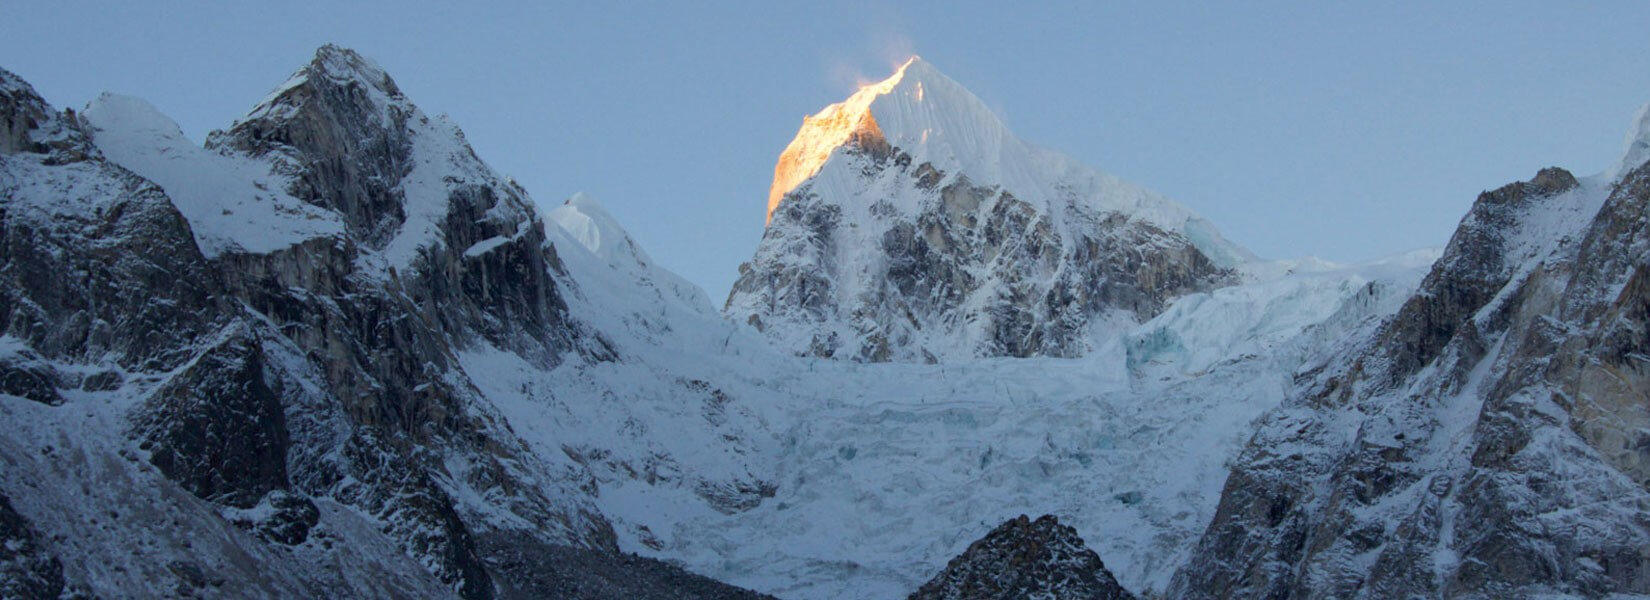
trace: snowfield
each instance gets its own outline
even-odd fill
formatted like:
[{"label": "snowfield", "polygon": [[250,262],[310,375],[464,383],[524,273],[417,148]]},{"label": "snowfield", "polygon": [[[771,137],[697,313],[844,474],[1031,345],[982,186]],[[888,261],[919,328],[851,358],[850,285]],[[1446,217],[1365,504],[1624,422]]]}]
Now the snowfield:
[{"label": "snowfield", "polygon": [[210,258],[228,251],[269,253],[317,237],[342,235],[343,223],[334,212],[315,207],[283,192],[288,182],[270,173],[270,166],[240,157],[222,155],[205,149],[185,137],[176,123],[142,99],[105,93],[82,110],[81,117],[93,131],[93,141],[109,159],[161,186],[191,224],[202,254]]}]

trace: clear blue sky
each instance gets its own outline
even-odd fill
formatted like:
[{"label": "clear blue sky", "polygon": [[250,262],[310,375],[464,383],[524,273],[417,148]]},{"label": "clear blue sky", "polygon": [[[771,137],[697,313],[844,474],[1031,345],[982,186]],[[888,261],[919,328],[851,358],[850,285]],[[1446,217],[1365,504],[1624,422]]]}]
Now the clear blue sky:
[{"label": "clear blue sky", "polygon": [[1555,164],[1588,175],[1614,162],[1633,110],[1650,99],[1650,2],[1047,2],[1025,7],[1006,2],[879,3],[875,2],[519,2],[474,7],[455,2],[297,2],[4,0],[0,6],[0,65],[24,77],[58,107],[79,107],[105,89],[146,98],[175,119],[195,141],[233,121],[327,41],[345,45],[376,59],[427,113],[450,113],[485,161],[522,182],[540,203],[553,204],[581,189],[603,202],[659,262],[702,285],[718,303],[760,238],[772,165],[805,116],[852,93],[856,78],[878,80],[913,50],[994,106],[1022,138],[1169,195],[1212,219],[1230,239],[1270,258],[1312,255],[1350,262],[1443,243],[1476,194]]}]

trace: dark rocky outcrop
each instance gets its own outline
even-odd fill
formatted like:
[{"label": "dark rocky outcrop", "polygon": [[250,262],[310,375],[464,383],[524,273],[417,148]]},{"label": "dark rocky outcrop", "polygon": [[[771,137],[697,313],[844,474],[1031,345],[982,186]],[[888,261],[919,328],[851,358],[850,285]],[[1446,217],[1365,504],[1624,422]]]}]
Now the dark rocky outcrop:
[{"label": "dark rocky outcrop", "polygon": [[63,592],[65,587],[62,564],[59,558],[51,555],[43,546],[38,532],[20,515],[14,510],[9,499],[4,494],[0,494],[0,598],[13,599],[58,598]]},{"label": "dark rocky outcrop", "polygon": [[41,155],[46,164],[63,164],[81,161],[93,153],[83,136],[73,135],[72,124],[64,122],[24,79],[0,68],[0,155],[27,153]]},{"label": "dark rocky outcrop", "polygon": [[62,376],[48,363],[29,353],[21,353],[17,356],[0,360],[0,393],[17,396],[52,406],[61,405],[64,401],[58,389],[65,385]]},{"label": "dark rocky outcrop", "polygon": [[266,493],[288,487],[286,459],[290,444],[282,405],[265,381],[262,349],[249,331],[231,331],[228,338],[209,348],[157,390],[132,417],[134,433],[140,440],[140,448],[150,453],[150,461],[168,477],[201,498],[240,508],[253,507]]},{"label": "dark rocky outcrop", "polygon": [[1088,549],[1072,527],[1060,525],[1053,515],[1045,515],[1033,521],[1023,514],[1002,524],[948,563],[945,569],[909,597],[913,600],[968,600],[1033,598],[1115,600],[1131,600],[1135,597],[1120,586],[1093,550]]},{"label": "dark rocky outcrop", "polygon": [[575,547],[544,544],[525,536],[504,534],[484,537],[481,544],[490,568],[500,574],[500,598],[557,598],[599,600],[620,598],[642,600],[760,600],[774,597],[740,588],[689,572],[669,563],[632,554],[616,554]]},{"label": "dark rocky outcrop", "polygon": [[0,183],[0,331],[19,339],[43,359],[89,361],[112,355],[122,367],[162,371],[174,368],[191,356],[190,341],[224,326],[229,311],[218,293],[217,278],[195,245],[188,224],[159,187],[101,159],[74,124],[49,111],[33,90],[9,73],[0,70],[0,91],[13,112],[0,114],[0,120],[36,125],[34,129],[13,132],[15,152],[7,153],[6,175]]}]

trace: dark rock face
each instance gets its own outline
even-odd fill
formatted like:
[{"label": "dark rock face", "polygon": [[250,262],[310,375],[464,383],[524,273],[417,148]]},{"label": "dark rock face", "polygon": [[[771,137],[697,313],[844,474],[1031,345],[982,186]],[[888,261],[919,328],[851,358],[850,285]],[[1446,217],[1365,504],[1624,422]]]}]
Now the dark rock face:
[{"label": "dark rock face", "polygon": [[9,499],[4,494],[0,494],[0,598],[32,599],[37,598],[57,598],[62,594],[65,586],[61,561],[47,552],[42,546],[39,533],[20,515],[13,508]]},{"label": "dark rock face", "polygon": [[[1293,398],[1267,416],[1234,467],[1213,522],[1168,591],[1172,597],[1358,598],[1650,594],[1650,496],[1638,431],[1648,423],[1642,362],[1645,286],[1637,275],[1645,270],[1650,168],[1642,167],[1612,185],[1580,182],[1559,169],[1544,170],[1533,180],[1482,195],[1415,296],[1371,337],[1348,346],[1317,370],[1301,375]],[[1547,233],[1554,223],[1567,223],[1570,232]]]},{"label": "dark rock face", "polygon": [[[964,174],[946,174],[927,164],[913,165],[910,155],[879,137],[861,136],[850,142],[843,169],[859,169],[868,188],[926,198],[915,215],[903,215],[885,201],[871,206],[872,222],[843,222],[841,198],[825,197],[810,182],[789,193],[774,213],[756,257],[741,268],[724,310],[730,317],[757,326],[783,347],[802,354],[870,362],[931,362],[964,349],[966,356],[1073,357],[1086,353],[1090,322],[1118,313],[1143,321],[1162,311],[1173,298],[1235,282],[1235,274],[1215,264],[1183,236],[1128,217],[1072,205],[1059,221],[1015,196],[1013,190],[976,185]],[[878,231],[873,248],[850,248],[862,229]],[[844,282],[859,282],[864,291],[843,288]]]},{"label": "dark rock face", "polygon": [[1033,521],[1022,515],[1006,522],[973,544],[962,554],[950,561],[944,570],[909,597],[913,600],[1014,599],[1029,598],[1123,600],[1135,597],[1119,585],[1093,550],[1089,550],[1073,528],[1059,524],[1055,516],[1045,515]]},{"label": "dark rock face", "polygon": [[63,164],[83,160],[92,152],[83,137],[73,135],[71,127],[52,110],[27,82],[6,70],[0,68],[0,155],[27,153],[42,155],[47,164]]},{"label": "dark rock face", "polygon": [[290,546],[304,542],[320,520],[319,510],[311,500],[302,496],[277,490],[266,498],[272,509],[268,517],[261,521],[243,524],[247,526],[255,527],[257,534],[266,539]]},{"label": "dark rock face", "polygon": [[668,563],[632,554],[614,554],[567,546],[549,545],[518,535],[487,536],[480,542],[490,567],[502,574],[500,598],[557,598],[594,600],[624,598],[643,600],[759,600],[773,597],[733,586],[689,572]]},{"label": "dark rock face", "polygon": [[287,487],[286,457],[289,443],[282,405],[265,382],[262,351],[249,332],[236,331],[226,340],[209,349],[158,390],[133,416],[134,432],[141,440],[140,448],[150,451],[150,461],[165,475],[199,497],[242,509],[255,505],[266,493]]},{"label": "dark rock face", "polygon": [[1528,257],[1511,255],[1504,238],[1537,203],[1576,188],[1578,184],[1574,176],[1561,168],[1542,169],[1532,181],[1509,184],[1479,197],[1452,237],[1443,257],[1386,330],[1379,344],[1385,361],[1391,362],[1386,384],[1396,385],[1435,359],[1471,316],[1477,312],[1508,283],[1514,272]]},{"label": "dark rock face", "polygon": [[50,364],[28,354],[23,354],[8,360],[0,360],[0,392],[29,399],[44,404],[54,406],[61,405],[64,401],[57,388],[64,386],[63,379]]},{"label": "dark rock face", "polygon": [[52,111],[27,83],[8,71],[0,70],[0,117],[0,154],[15,154],[23,151],[44,153],[45,149],[34,138],[34,132],[53,118]]},{"label": "dark rock face", "polygon": [[1624,177],[1595,220],[1578,252],[1577,269],[1556,312],[1563,323],[1591,325],[1586,334],[1566,338],[1532,326],[1523,360],[1533,365],[1546,358],[1539,353],[1549,351],[1552,361],[1540,378],[1556,386],[1572,412],[1571,428],[1608,462],[1645,489],[1650,489],[1650,401],[1650,363],[1645,362],[1650,353],[1650,168],[1640,167]]},{"label": "dark rock face", "polygon": [[[431,251],[422,256],[420,288],[428,288],[428,297],[414,296],[415,302],[438,308],[438,317],[447,327],[471,329],[498,347],[512,350],[544,367],[555,366],[562,351],[577,348],[606,360],[612,358],[604,343],[590,331],[579,331],[568,315],[566,305],[554,277],[566,274],[552,246],[547,243],[543,223],[533,217],[523,190],[513,184],[486,186],[468,183],[451,191],[451,209],[445,216],[441,230],[446,253]],[[466,250],[494,239],[508,240],[485,252],[471,253]],[[519,220],[498,219],[490,214],[514,214]]]}]

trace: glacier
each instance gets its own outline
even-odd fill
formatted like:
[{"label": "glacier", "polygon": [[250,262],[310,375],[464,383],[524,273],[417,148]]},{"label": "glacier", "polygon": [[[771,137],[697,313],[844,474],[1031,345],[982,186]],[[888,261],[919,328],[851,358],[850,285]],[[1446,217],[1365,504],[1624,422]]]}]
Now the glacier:
[{"label": "glacier", "polygon": [[[1251,283],[1184,297],[1157,318],[1110,339],[1102,349],[1082,358],[989,358],[943,364],[865,364],[778,353],[750,330],[717,317],[700,295],[675,295],[617,224],[581,196],[550,212],[569,238],[603,243],[561,253],[584,296],[572,299],[574,315],[598,315],[620,351],[639,360],[594,364],[571,362],[543,375],[490,353],[467,357],[466,369],[483,373],[513,426],[545,453],[569,447],[596,467],[601,511],[613,521],[623,549],[678,562],[699,573],[787,598],[894,597],[908,593],[975,538],[1015,514],[1057,513],[1100,553],[1126,588],[1161,591],[1213,513],[1228,462],[1247,440],[1254,419],[1278,402],[1315,346],[1386,317],[1413,289],[1438,252],[1422,251],[1361,265],[1343,266],[1312,260],[1254,264]],[[754,506],[726,511],[705,488],[757,488],[774,488]],[[601,398],[576,405],[570,398]],[[709,382],[709,390],[682,382]]]}]

